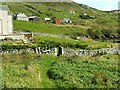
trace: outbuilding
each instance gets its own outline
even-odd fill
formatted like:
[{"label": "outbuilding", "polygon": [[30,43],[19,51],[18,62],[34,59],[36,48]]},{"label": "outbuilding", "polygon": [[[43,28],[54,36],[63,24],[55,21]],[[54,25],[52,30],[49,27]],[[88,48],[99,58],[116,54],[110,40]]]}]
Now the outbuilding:
[{"label": "outbuilding", "polygon": [[39,22],[40,20],[38,16],[30,16],[29,15],[28,20],[34,22]]},{"label": "outbuilding", "polygon": [[54,20],[56,21],[56,24],[60,24],[62,22],[58,19]]},{"label": "outbuilding", "polygon": [[44,18],[45,21],[50,21],[52,19],[48,18]]},{"label": "outbuilding", "polygon": [[64,18],[62,22],[63,23],[71,23],[73,22],[69,19],[71,18]]}]

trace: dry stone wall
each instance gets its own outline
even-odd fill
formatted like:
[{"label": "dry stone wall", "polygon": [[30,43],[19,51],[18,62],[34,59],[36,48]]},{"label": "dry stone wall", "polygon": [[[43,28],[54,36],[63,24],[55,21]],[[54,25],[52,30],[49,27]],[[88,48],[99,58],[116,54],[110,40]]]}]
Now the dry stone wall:
[{"label": "dry stone wall", "polygon": [[92,50],[76,50],[68,49],[64,49],[64,55],[73,55],[71,56],[75,55],[82,56],[80,55],[89,56],[97,55],[104,54],[120,54],[120,49],[118,48],[102,48],[104,49]]},{"label": "dry stone wall", "polygon": [[77,50],[69,49],[61,47],[61,49],[60,49],[57,47],[53,48],[47,47],[38,47],[34,48],[21,49],[17,50],[19,49],[5,50],[0,50],[0,53],[3,54],[7,53],[16,54],[29,53],[44,54],[51,54],[56,56],[61,54],[62,55],[66,56],[67,55],[76,56],[74,55],[80,56],[84,56],[82,55],[87,56],[99,55],[108,54],[120,54],[120,49],[118,48],[105,48],[94,50]]},{"label": "dry stone wall", "polygon": [[29,53],[43,54],[56,54],[56,48],[44,47],[40,48],[42,47],[38,47],[34,48],[21,49],[17,50],[19,49],[6,50],[1,50],[0,53],[3,54],[7,53],[16,54]]}]

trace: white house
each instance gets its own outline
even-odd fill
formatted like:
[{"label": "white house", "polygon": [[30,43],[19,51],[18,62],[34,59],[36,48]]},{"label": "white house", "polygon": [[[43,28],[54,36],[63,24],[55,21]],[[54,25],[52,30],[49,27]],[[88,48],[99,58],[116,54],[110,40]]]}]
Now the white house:
[{"label": "white house", "polygon": [[17,20],[29,21],[28,16],[23,13],[19,13],[18,15],[17,13]]},{"label": "white house", "polygon": [[75,10],[69,10],[69,13],[74,14],[76,13]]},{"label": "white house", "polygon": [[13,33],[13,19],[12,21],[13,17],[12,19],[12,14],[6,5],[2,5],[1,7],[0,5],[0,39],[10,38],[15,39],[24,39],[24,35],[17,35]]},{"label": "white house", "polygon": [[13,30],[12,18],[12,14],[11,16],[8,8],[6,5],[2,5],[1,7],[0,5],[1,10],[0,11],[0,35],[7,35],[12,34]]}]

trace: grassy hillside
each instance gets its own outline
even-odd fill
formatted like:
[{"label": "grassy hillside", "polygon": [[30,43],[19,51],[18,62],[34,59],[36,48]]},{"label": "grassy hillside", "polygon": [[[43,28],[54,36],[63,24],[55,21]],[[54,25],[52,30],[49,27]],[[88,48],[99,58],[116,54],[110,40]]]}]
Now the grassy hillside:
[{"label": "grassy hillside", "polygon": [[[89,36],[90,36],[87,32],[88,29],[92,29],[94,33],[95,34],[100,37],[103,36],[101,37],[107,36],[104,34],[109,32],[108,36],[110,37],[117,38],[115,37],[119,34],[117,30],[118,24],[118,22],[117,13],[109,12],[105,12],[97,10],[92,8],[88,8],[88,7],[81,4],[73,3],[75,2],[69,3],[65,3],[67,2],[62,3],[60,2],[54,3],[56,2],[50,3],[51,2],[47,3],[6,3],[10,9],[13,13],[19,13],[32,14],[36,15],[40,17],[40,23],[27,22],[19,21],[14,21],[14,30],[21,31],[26,31],[41,32],[63,34],[71,35],[75,33],[79,33],[80,35]],[[58,19],[62,20],[61,21],[65,18],[69,18],[74,22],[70,25],[57,25],[57,26],[50,23],[45,23],[44,18],[46,18],[47,17],[51,17],[49,18],[55,17]],[[79,18],[79,15],[83,13],[88,13],[86,14],[94,16],[97,18],[93,19],[83,19]],[[75,14],[71,14],[70,15],[69,10],[75,10],[76,12]],[[107,32],[102,32],[105,30]]]}]

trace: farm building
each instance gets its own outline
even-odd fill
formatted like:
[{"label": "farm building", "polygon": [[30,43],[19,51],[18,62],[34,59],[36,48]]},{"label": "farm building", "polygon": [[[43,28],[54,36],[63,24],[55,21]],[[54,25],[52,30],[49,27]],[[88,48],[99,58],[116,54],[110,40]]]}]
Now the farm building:
[{"label": "farm building", "polygon": [[74,14],[77,12],[74,10],[69,10],[69,13]]},{"label": "farm building", "polygon": [[58,19],[54,18],[51,22],[54,24],[60,24],[62,22]]},{"label": "farm building", "polygon": [[44,18],[46,24],[47,23],[51,21],[51,18]]},{"label": "farm building", "polygon": [[68,18],[64,18],[62,22],[63,23],[72,23],[72,21]]},{"label": "farm building", "polygon": [[29,21],[28,16],[23,13],[20,13],[16,15],[16,20],[18,20]]},{"label": "farm building", "polygon": [[38,16],[29,16],[28,19],[28,21],[37,22],[40,20]]},{"label": "farm building", "polygon": [[35,16],[30,15],[32,16],[28,16],[23,13],[18,13],[20,14],[14,14],[13,17],[14,20],[20,20],[27,21],[38,22],[39,21],[39,17]]},{"label": "farm building", "polygon": [[89,15],[85,13],[82,14],[78,16],[83,19],[95,19],[97,17]]},{"label": "farm building", "polygon": [[10,11],[6,5],[2,5],[0,8],[2,8],[2,10],[0,10],[0,35],[7,35],[12,34],[13,30],[12,20],[12,16]]},{"label": "farm building", "polygon": [[45,21],[50,21],[52,19],[48,18],[44,18]]},{"label": "farm building", "polygon": [[60,24],[62,22],[58,19],[54,21],[57,23],[55,24]]}]

